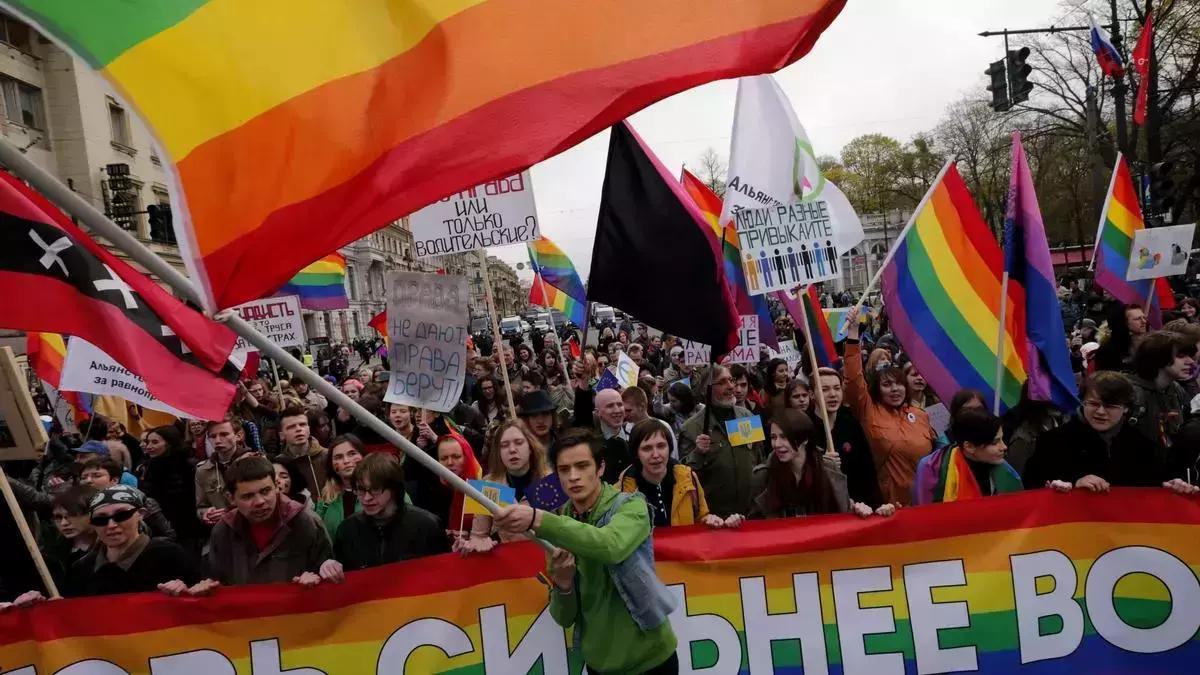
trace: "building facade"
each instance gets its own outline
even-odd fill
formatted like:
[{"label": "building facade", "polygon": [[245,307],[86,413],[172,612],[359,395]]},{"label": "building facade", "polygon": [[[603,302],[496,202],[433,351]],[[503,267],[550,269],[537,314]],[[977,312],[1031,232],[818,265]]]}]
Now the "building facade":
[{"label": "building facade", "polygon": [[495,256],[487,256],[489,280],[491,284],[493,296],[497,313],[500,317],[516,315],[527,305],[527,296],[523,295],[515,269],[507,263]]},{"label": "building facade", "polygon": [[826,288],[839,291],[848,290],[854,293],[861,293],[881,266],[891,246],[910,218],[911,213],[894,210],[883,213],[861,214],[860,218],[864,232],[864,239],[858,246],[841,254],[841,276],[832,282],[826,282]]}]

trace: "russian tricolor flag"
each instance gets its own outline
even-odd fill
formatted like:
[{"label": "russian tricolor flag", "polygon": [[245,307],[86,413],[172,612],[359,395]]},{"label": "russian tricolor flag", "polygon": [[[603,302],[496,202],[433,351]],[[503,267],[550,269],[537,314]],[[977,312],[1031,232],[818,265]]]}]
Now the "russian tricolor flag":
[{"label": "russian tricolor flag", "polygon": [[1089,15],[1089,20],[1091,24],[1090,38],[1092,49],[1096,56],[1099,65],[1104,75],[1114,78],[1122,77],[1124,73],[1124,60],[1113,44],[1107,32]]}]

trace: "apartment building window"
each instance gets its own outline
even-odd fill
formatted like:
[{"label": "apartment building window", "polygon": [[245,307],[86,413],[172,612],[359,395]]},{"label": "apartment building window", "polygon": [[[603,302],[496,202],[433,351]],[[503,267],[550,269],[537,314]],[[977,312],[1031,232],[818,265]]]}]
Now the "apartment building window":
[{"label": "apartment building window", "polygon": [[34,129],[45,130],[45,119],[42,90],[26,83],[4,75],[0,75],[0,90],[3,94],[5,116],[11,122]]},{"label": "apartment building window", "polygon": [[7,14],[0,13],[0,40],[24,53],[32,53],[32,31],[28,25]]},{"label": "apartment building window", "polygon": [[113,143],[128,148],[132,147],[132,143],[128,117],[126,110],[114,100],[109,97],[108,105],[110,125]]}]

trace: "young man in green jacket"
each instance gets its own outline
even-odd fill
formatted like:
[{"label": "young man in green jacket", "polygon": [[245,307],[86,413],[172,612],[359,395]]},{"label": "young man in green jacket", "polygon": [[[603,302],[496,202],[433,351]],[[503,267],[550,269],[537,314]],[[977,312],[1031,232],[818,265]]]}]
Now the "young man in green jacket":
[{"label": "young man in green jacket", "polygon": [[504,507],[495,519],[498,527],[513,534],[533,530],[537,536],[561,548],[550,559],[550,609],[553,619],[564,627],[574,626],[576,644],[590,673],[678,673],[677,641],[667,618],[675,603],[654,571],[650,520],[647,506],[640,494],[622,493],[602,481],[604,469],[602,444],[591,432],[575,431],[562,436],[551,449],[550,460],[570,501],[555,514],[523,504]]}]

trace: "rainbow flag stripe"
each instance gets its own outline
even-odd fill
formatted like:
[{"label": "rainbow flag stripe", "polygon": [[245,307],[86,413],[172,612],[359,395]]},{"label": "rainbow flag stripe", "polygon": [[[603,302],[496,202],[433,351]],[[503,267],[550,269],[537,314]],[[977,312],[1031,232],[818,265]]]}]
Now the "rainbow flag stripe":
[{"label": "rainbow flag stripe", "polygon": [[[671,618],[680,646],[681,671],[806,673],[923,672],[1048,673],[1191,673],[1199,654],[1200,541],[1192,535],[1200,521],[1200,502],[1157,489],[1116,489],[1108,495],[1058,494],[1045,490],[903,509],[891,519],[839,516],[753,521],[734,534],[699,527],[661,528],[654,532],[658,574],[684,600]],[[121,596],[121,622],[96,622],[112,608],[112,597],[73,599],[0,614],[0,663],[50,673],[85,659],[107,660],[129,672],[146,672],[151,659],[190,658],[191,672],[224,672],[228,661],[240,672],[267,670],[266,663],[333,673],[442,673],[529,672],[539,660],[544,673],[579,673],[581,665],[563,632],[545,611],[547,591],[534,577],[545,568],[545,555],[530,542],[504,544],[491,554],[464,558],[444,555],[349,574],[346,583],[301,590],[290,584],[224,588],[207,599],[168,599],[157,593]]]},{"label": "rainbow flag stripe", "polygon": [[530,289],[529,302],[535,305],[558,309],[576,326],[582,327],[586,320],[586,290],[573,264],[567,255],[551,241],[542,236],[526,246],[535,272],[534,281]]},{"label": "rainbow flag stripe", "polygon": [[807,291],[801,299],[805,304],[803,330],[807,338],[812,340],[815,355],[820,367],[833,367],[839,358],[836,352],[835,343],[827,321],[825,321],[816,286],[810,285]]},{"label": "rainbow flag stripe", "polygon": [[[951,163],[931,188],[921,208],[913,215],[914,225],[896,246],[894,256],[885,269],[882,281],[883,292],[893,331],[927,382],[943,400],[949,400],[958,391],[967,387],[983,392],[989,402],[994,396],[1002,262],[1002,253],[996,239],[980,215],[956,167]],[[1027,376],[1023,288],[1010,283],[1006,324],[1000,401],[1003,410],[1016,404]]]},{"label": "rainbow flag stripe", "polygon": [[[802,57],[843,7],[846,0],[745,0],[733,11],[720,2],[613,0],[599,3],[565,3],[558,0],[255,0],[174,0],[169,2],[6,0],[5,5],[63,42],[107,78],[139,110],[178,169],[189,217],[176,219],[194,276],[201,280],[220,309],[268,295],[308,262],[449,194],[528,167],[570,147],[659,99],[710,81],[777,70]],[[272,265],[262,265],[263,251],[270,251]]]},{"label": "rainbow flag stripe", "polygon": [[1114,170],[1101,218],[1096,257],[1095,282],[1123,303],[1141,306],[1145,304],[1154,287],[1154,280],[1126,281],[1126,275],[1130,262],[1134,232],[1145,228],[1141,209],[1128,164],[1123,155],[1119,155]]},{"label": "rainbow flag stripe", "polygon": [[57,333],[29,332],[26,335],[26,353],[30,366],[39,379],[57,389],[60,385],[66,354],[66,345],[63,336]]},{"label": "rainbow flag stripe", "polygon": [[326,256],[304,268],[276,293],[276,295],[298,295],[302,308],[320,311],[349,308],[349,302],[346,292],[346,261],[343,255],[335,252]]}]

